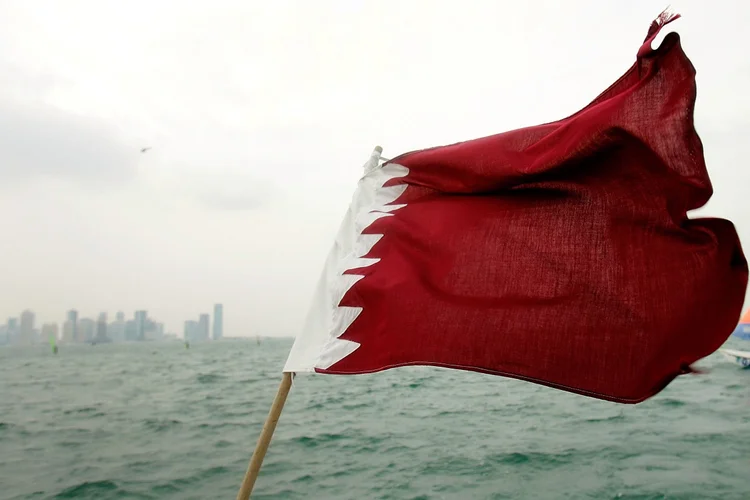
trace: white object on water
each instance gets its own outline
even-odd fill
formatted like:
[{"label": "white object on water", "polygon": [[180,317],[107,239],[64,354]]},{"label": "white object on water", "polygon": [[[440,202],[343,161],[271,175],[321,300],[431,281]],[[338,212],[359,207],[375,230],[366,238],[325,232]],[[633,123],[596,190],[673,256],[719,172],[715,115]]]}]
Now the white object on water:
[{"label": "white object on water", "polygon": [[728,349],[718,349],[728,360],[733,362],[739,365],[744,368],[750,368],[750,352],[746,351],[740,351]]}]

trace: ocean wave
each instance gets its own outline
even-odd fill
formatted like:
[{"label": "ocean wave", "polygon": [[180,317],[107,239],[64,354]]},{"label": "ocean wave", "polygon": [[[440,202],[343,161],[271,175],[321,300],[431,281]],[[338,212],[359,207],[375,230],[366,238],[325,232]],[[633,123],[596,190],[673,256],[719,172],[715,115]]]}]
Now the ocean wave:
[{"label": "ocean wave", "polygon": [[118,492],[123,493],[115,482],[107,480],[101,480],[103,481],[83,482],[71,487],[67,488],[53,497],[56,499],[68,499],[68,498],[80,500],[86,499],[99,500],[105,495],[111,498],[113,493]]},{"label": "ocean wave", "polygon": [[[623,499],[647,498],[704,499],[740,497],[746,490],[746,450],[750,449],[750,409],[744,371],[716,368],[699,383],[687,378],[676,380],[664,393],[641,405],[619,406],[521,382],[442,370],[396,370],[364,377],[299,377],[282,414],[252,495],[259,500],[443,499],[560,498]],[[52,364],[47,351],[27,368],[23,356],[0,349],[0,377],[4,396],[0,400],[0,498],[19,499],[39,498],[196,500],[235,497],[278,385],[278,367],[282,365],[291,342],[270,340],[257,347],[253,341],[240,357],[236,352],[242,342],[202,344],[199,354],[218,362],[206,367],[195,354],[172,344],[112,345],[107,349],[62,349]],[[58,380],[53,391],[43,387],[51,380]]]},{"label": "ocean wave", "polygon": [[203,374],[198,374],[196,377],[196,382],[200,384],[214,384],[222,381],[226,379],[225,375],[218,373],[207,373]]}]

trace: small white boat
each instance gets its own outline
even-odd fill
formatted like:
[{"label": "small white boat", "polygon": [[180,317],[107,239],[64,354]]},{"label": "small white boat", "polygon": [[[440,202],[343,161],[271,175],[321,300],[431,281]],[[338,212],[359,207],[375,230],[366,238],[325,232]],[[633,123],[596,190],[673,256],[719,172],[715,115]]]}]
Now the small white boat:
[{"label": "small white boat", "polygon": [[746,340],[750,340],[750,308],[742,317],[739,323],[734,331],[732,335],[741,339]]},{"label": "small white boat", "polygon": [[750,352],[746,351],[741,351],[729,349],[718,349],[728,360],[733,362],[739,365],[744,368],[750,368]]}]

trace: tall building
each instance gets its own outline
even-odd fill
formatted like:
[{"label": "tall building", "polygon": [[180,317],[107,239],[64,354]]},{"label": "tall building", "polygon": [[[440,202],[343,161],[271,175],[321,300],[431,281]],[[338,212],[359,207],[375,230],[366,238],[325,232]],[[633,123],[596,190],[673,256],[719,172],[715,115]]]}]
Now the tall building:
[{"label": "tall building", "polygon": [[35,317],[34,313],[28,310],[26,310],[21,313],[20,320],[19,343],[23,345],[27,345],[31,344],[34,340],[34,323]]},{"label": "tall building", "polygon": [[40,342],[47,342],[51,338],[58,340],[58,323],[44,323],[41,329],[41,337]]},{"label": "tall building", "polygon": [[136,338],[136,340],[145,340],[146,326],[147,315],[147,311],[143,310],[138,310],[140,311],[135,311]]},{"label": "tall building", "polygon": [[213,327],[213,339],[216,340],[223,338],[223,304],[214,304]]},{"label": "tall building", "polygon": [[164,324],[159,322],[155,322],[153,326],[153,328],[152,332],[154,340],[163,340],[164,338]]},{"label": "tall building", "polygon": [[67,320],[63,323],[62,336],[61,341],[66,342],[75,342],[75,335],[73,323],[69,320]]},{"label": "tall building", "polygon": [[184,337],[185,341],[192,342],[196,341],[198,337],[199,323],[193,320],[186,320],[184,324]]},{"label": "tall building", "polygon": [[84,340],[79,338],[78,331],[78,313],[76,309],[72,309],[68,311],[66,324],[64,327],[63,337],[65,341],[78,342]]},{"label": "tall building", "polygon": [[209,314],[200,314],[199,319],[199,332],[200,340],[209,340],[210,338],[209,334],[210,322]]},{"label": "tall building", "polygon": [[125,340],[129,341],[133,341],[137,340],[137,328],[135,320],[129,320],[125,322],[124,330],[124,334]]},{"label": "tall building", "polygon": [[152,318],[146,318],[144,329],[144,340],[162,340],[163,336],[164,330],[163,324],[156,321]]},{"label": "tall building", "polygon": [[110,340],[107,335],[107,312],[101,312],[98,317],[96,327],[96,333],[94,339],[97,342],[107,342]]},{"label": "tall building", "polygon": [[114,342],[121,342],[126,339],[125,330],[125,316],[123,312],[116,312],[116,320],[108,325],[107,336]]},{"label": "tall building", "polygon": [[78,321],[77,332],[77,342],[90,342],[94,340],[96,329],[96,323],[93,319],[87,318],[82,318]]},{"label": "tall building", "polygon": [[18,332],[18,318],[8,318],[7,322],[6,331],[6,335],[7,343],[11,344],[17,342]]}]

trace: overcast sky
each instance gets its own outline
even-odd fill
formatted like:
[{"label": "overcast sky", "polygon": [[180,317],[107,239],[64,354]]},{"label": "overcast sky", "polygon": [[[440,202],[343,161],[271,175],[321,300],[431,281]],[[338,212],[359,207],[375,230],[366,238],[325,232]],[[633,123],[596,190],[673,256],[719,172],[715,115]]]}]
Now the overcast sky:
[{"label": "overcast sky", "polygon": [[[225,303],[225,335],[296,335],[326,254],[372,147],[380,143],[387,158],[409,150],[459,141],[562,118],[584,106],[629,68],[653,18],[667,5],[652,1],[607,2],[601,1],[316,1],[11,1],[0,1],[0,255],[0,318],[15,316],[28,307],[43,321],[62,321],[67,308],[77,308],[83,316],[143,309],[181,335],[183,321],[211,311],[213,302]],[[703,141],[716,195],[702,213],[733,219],[745,246],[750,248],[750,170],[745,150],[750,138],[750,60],[747,56],[750,2],[674,1],[671,6],[684,17],[667,28],[681,33],[684,48],[698,70],[697,129]]]}]

